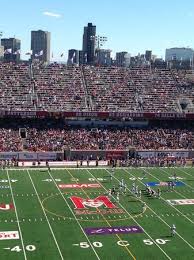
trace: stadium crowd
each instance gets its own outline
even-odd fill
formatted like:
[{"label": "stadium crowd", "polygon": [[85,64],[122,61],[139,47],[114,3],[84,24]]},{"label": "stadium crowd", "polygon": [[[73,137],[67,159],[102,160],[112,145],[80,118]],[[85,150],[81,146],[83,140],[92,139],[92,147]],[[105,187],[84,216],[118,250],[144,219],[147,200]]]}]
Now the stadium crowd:
[{"label": "stadium crowd", "polygon": [[126,111],[137,112],[141,111],[148,112],[182,112],[183,107],[180,106],[180,99],[189,104],[188,109],[194,108],[194,90],[188,76],[191,78],[191,71],[178,71],[166,69],[151,69],[147,67],[125,68],[118,67],[78,66],[69,66],[55,63],[47,65],[39,63],[34,63],[30,65],[27,63],[0,63],[0,110],[22,110],[31,111],[35,110],[58,111]]},{"label": "stadium crowd", "polygon": [[160,128],[152,130],[150,129],[132,129],[122,130],[100,129],[90,130],[83,128],[79,129],[49,129],[45,130],[29,129],[29,133],[26,142],[26,146],[27,150],[31,150],[35,151],[39,150],[50,151],[59,151],[67,147],[73,150],[113,150],[111,149],[121,150],[128,149],[128,147],[134,147],[137,149],[152,149],[156,150],[163,149],[191,149],[194,145],[194,137],[193,132],[186,129],[183,130],[179,129],[164,129]]},{"label": "stadium crowd", "polygon": [[[32,151],[60,151],[65,149],[78,150],[84,149],[85,150],[113,150],[111,149],[122,150],[127,149],[130,147],[134,147],[139,150],[144,149],[150,150],[152,149],[156,150],[173,149],[191,149],[194,145],[194,132],[192,127],[179,128],[175,127],[152,127],[139,129],[133,128],[115,128],[111,127],[101,128],[88,128],[80,127],[78,128],[66,125],[63,121],[42,119],[38,120],[8,120],[6,121],[2,119],[0,122],[0,151],[19,151],[23,150]],[[26,139],[22,140],[19,132],[19,128],[26,128]]]}]

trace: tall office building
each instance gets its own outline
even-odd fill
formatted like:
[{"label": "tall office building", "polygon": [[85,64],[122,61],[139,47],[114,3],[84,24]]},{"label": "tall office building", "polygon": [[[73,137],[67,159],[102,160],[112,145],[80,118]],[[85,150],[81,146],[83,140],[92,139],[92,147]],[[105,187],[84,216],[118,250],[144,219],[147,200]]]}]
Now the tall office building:
[{"label": "tall office building", "polygon": [[171,49],[166,49],[166,52],[165,61],[189,61],[193,59],[194,55],[194,50],[190,48],[169,48]]},{"label": "tall office building", "polygon": [[130,54],[127,52],[120,52],[116,53],[116,65],[119,67],[129,67],[130,63]]},{"label": "tall office building", "polygon": [[85,57],[86,55],[86,63],[89,64],[94,64],[95,62],[95,51],[96,33],[96,25],[95,27],[92,23],[88,23],[88,26],[84,27],[83,41],[83,45],[82,50]]},{"label": "tall office building", "polygon": [[18,61],[20,60],[20,56],[21,42],[19,39],[13,38],[5,38],[1,39],[1,44],[4,48],[4,60],[7,61]]},{"label": "tall office building", "polygon": [[149,62],[152,60],[152,51],[150,50],[146,50],[145,55],[145,56],[146,61],[150,61]]},{"label": "tall office building", "polygon": [[112,61],[111,58],[111,50],[107,49],[96,49],[96,64],[98,65],[107,66],[111,66]]},{"label": "tall office building", "polygon": [[84,54],[85,53],[81,50],[79,50],[79,65],[86,64],[86,60],[87,58],[86,55],[87,57],[86,53]]},{"label": "tall office building", "polygon": [[34,59],[38,59],[45,62],[50,62],[50,32],[39,30],[37,31],[31,31],[31,46],[32,54],[31,58]]},{"label": "tall office building", "polygon": [[67,64],[70,65],[75,64],[79,64],[79,50],[74,49],[70,49],[68,52],[68,59]]}]

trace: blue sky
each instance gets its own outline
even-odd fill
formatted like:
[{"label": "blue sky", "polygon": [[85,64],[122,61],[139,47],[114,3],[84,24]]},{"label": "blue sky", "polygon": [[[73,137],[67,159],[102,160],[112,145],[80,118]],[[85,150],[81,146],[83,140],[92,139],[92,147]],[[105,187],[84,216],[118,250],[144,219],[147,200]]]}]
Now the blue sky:
[{"label": "blue sky", "polygon": [[[90,0],[15,0],[2,1],[1,6],[0,31],[3,31],[3,37],[15,37],[21,39],[22,43],[21,49],[22,55],[30,49],[30,31],[39,29],[46,30],[51,32],[51,50],[54,55],[54,59],[59,60],[60,53],[65,52],[65,60],[67,56],[67,50],[71,48],[81,49],[82,45],[82,41],[83,27],[89,22],[94,23],[97,27],[97,34],[109,37],[108,41],[104,47],[113,50],[113,55],[118,51],[127,51],[133,55],[139,53],[144,53],[146,49],[152,49],[154,53],[160,57],[165,55],[165,48],[172,47],[194,47],[194,0],[188,0],[100,0],[96,1]],[[44,14],[46,12],[58,15],[58,17]]]}]

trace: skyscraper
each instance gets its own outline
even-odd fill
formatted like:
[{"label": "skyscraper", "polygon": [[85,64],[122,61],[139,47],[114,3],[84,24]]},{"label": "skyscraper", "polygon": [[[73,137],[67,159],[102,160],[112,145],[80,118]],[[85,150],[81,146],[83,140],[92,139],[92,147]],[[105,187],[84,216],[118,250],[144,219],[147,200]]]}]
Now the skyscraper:
[{"label": "skyscraper", "polygon": [[149,62],[152,60],[152,51],[150,50],[146,50],[145,55],[145,56],[146,61],[150,61]]},{"label": "skyscraper", "polygon": [[165,61],[189,61],[193,59],[194,55],[194,50],[191,48],[179,48],[175,47],[175,48],[166,49],[166,52]]},{"label": "skyscraper", "polygon": [[111,58],[111,50],[107,49],[96,49],[96,64],[99,65],[107,66],[111,66],[112,61]]},{"label": "skyscraper", "polygon": [[116,53],[116,65],[120,67],[129,67],[130,63],[130,54],[127,52],[120,52]]},{"label": "skyscraper", "polygon": [[96,33],[96,26],[91,23],[88,23],[88,26],[84,27],[83,42],[83,47],[82,49],[84,54],[87,58],[86,63],[90,64],[94,64],[95,60],[95,51]]},{"label": "skyscraper", "polygon": [[68,59],[67,64],[70,65],[75,64],[79,64],[79,50],[74,49],[70,49],[68,52]]},{"label": "skyscraper", "polygon": [[21,41],[19,39],[13,38],[5,38],[1,39],[1,44],[4,48],[4,60],[7,61],[19,61],[20,59],[20,55]]},{"label": "skyscraper", "polygon": [[37,31],[31,31],[31,45],[32,55],[32,59],[36,59],[37,58],[42,61],[47,62],[51,61],[50,60],[50,32],[39,30]]}]

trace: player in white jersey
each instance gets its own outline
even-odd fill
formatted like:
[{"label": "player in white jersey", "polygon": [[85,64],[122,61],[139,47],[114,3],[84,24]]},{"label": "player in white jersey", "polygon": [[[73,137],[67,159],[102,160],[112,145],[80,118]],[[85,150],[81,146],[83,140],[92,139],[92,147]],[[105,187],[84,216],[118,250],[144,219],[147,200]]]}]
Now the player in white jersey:
[{"label": "player in white jersey", "polygon": [[138,196],[138,184],[135,188],[135,195]]},{"label": "player in white jersey", "polygon": [[116,200],[117,198],[118,203],[119,201],[119,191],[117,194]]},{"label": "player in white jersey", "polygon": [[160,198],[161,196],[161,191],[159,187],[157,190],[157,197]]},{"label": "player in white jersey", "polygon": [[136,186],[134,182],[133,181],[132,188],[132,193],[135,193],[136,189]]},{"label": "player in white jersey", "polygon": [[126,195],[127,191],[127,184],[125,182],[124,187],[124,192]]},{"label": "player in white jersey", "polygon": [[124,178],[123,180],[122,178],[121,183],[122,188],[124,188]]},{"label": "player in white jersey", "polygon": [[171,236],[175,236],[176,232],[176,227],[174,223],[171,228]]},{"label": "player in white jersey", "polygon": [[119,185],[118,188],[120,192],[122,188],[121,181],[119,181]]},{"label": "player in white jersey", "polygon": [[147,206],[145,202],[143,202],[143,213],[146,211],[147,207]]},{"label": "player in white jersey", "polygon": [[114,173],[114,169],[112,167],[110,174],[110,180],[112,181]]},{"label": "player in white jersey", "polygon": [[142,193],[140,189],[138,194],[140,199],[141,199],[141,193]]}]

